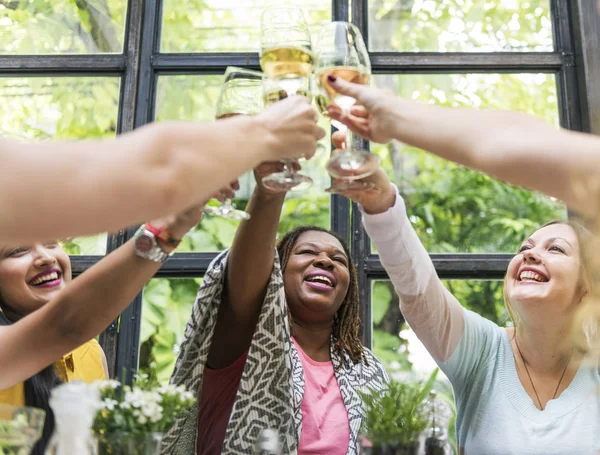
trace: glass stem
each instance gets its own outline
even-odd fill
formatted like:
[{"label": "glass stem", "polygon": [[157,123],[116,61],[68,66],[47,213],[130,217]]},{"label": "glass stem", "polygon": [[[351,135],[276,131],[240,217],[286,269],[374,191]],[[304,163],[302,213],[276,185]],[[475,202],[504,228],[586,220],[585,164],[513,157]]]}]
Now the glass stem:
[{"label": "glass stem", "polygon": [[295,172],[292,165],[293,161],[289,160],[284,160],[283,163],[283,172],[289,175],[290,174],[294,174]]},{"label": "glass stem", "polygon": [[[345,141],[345,152],[350,152],[353,148],[353,134],[351,130],[347,125],[345,135],[346,136]],[[346,116],[350,115],[350,111],[351,110],[348,109],[344,110],[344,115]]]},{"label": "glass stem", "polygon": [[232,199],[228,198],[227,198],[223,201],[222,206],[222,207],[231,208],[233,208],[232,203]]}]

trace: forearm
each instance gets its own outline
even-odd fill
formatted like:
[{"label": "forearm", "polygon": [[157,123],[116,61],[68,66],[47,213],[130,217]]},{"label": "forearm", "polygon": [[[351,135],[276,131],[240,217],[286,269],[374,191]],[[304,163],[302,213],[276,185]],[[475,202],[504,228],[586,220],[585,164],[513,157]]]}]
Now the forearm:
[{"label": "forearm", "polygon": [[0,217],[0,237],[14,244],[115,230],[184,209],[209,198],[215,190],[227,184],[262,160],[269,145],[268,136],[259,134],[257,126],[250,117],[225,120],[209,124],[182,123],[154,124],[121,136],[115,140],[65,142],[61,143],[25,144],[0,140],[0,157],[3,169],[0,185],[0,212],[12,215]]},{"label": "forearm", "polygon": [[439,279],[429,256],[409,221],[402,198],[397,193],[395,204],[388,211],[375,215],[369,215],[363,212],[363,219],[367,232],[377,247],[381,261],[400,298],[402,311],[406,320],[426,346],[434,358],[444,361],[453,352],[460,338],[464,324],[461,306],[445,288]]},{"label": "forearm", "polygon": [[247,209],[251,216],[250,220],[242,222],[237,231],[231,248],[228,266],[228,298],[229,306],[236,312],[250,316],[259,311],[273,267],[277,230],[285,194],[270,194],[257,187],[254,192],[248,205]]},{"label": "forearm", "polygon": [[0,373],[0,389],[7,387],[32,375],[66,353],[102,332],[121,312],[143,288],[159,268],[159,264],[137,257],[131,241],[116,250],[76,279],[55,299],[40,309],[0,332],[0,363],[12,366]]},{"label": "forearm", "polygon": [[[597,198],[596,177],[600,171],[600,138],[555,128],[534,117],[521,113],[444,108],[395,98],[393,113],[394,137],[403,142],[426,150],[443,158],[484,172],[514,184],[522,186],[560,198],[575,209],[588,214],[591,207],[596,210],[596,204],[590,204],[590,195]],[[571,150],[577,150],[577,159],[565,160],[565,153]],[[583,198],[577,191],[577,184],[585,188]]]}]

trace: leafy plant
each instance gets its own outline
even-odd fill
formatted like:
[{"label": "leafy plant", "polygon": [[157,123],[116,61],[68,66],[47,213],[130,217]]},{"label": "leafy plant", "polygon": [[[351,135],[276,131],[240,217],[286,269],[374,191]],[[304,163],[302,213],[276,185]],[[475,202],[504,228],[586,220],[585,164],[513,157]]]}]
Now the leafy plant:
[{"label": "leafy plant", "polygon": [[167,430],[172,424],[176,416],[194,404],[195,400],[194,394],[185,390],[184,386],[161,385],[143,375],[138,377],[133,387],[121,386],[120,382],[114,380],[93,382],[93,386],[99,390],[104,407],[97,414],[93,428],[101,440],[106,439],[115,434],[122,433],[133,435],[142,435],[148,433],[161,433]]},{"label": "leafy plant", "polygon": [[374,447],[388,446],[409,447],[415,443],[428,424],[429,418],[425,409],[424,403],[436,380],[438,370],[436,368],[425,383],[413,382],[403,382],[392,380],[387,388],[382,391],[371,390],[367,393],[360,393],[363,400],[366,412],[366,418],[363,430],[367,437]]}]

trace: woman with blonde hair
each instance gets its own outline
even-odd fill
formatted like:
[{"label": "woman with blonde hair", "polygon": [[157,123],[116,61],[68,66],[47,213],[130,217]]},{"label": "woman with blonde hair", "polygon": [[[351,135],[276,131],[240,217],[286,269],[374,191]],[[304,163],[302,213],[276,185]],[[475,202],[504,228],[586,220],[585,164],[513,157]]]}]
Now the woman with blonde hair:
[{"label": "woman with blonde hair", "polygon": [[[503,328],[471,311],[465,309],[444,286],[437,275],[432,262],[409,221],[403,199],[380,167],[375,174],[365,179],[374,185],[374,189],[344,193],[360,204],[366,230],[376,246],[383,264],[399,295],[403,316],[449,379],[454,389],[457,411],[456,429],[459,452],[467,454],[597,454],[600,447],[600,402],[595,394],[600,384],[600,369],[597,359],[590,363],[584,362],[581,353],[572,346],[570,335],[576,313],[589,291],[586,264],[581,258],[583,246],[579,237],[584,231],[573,222],[559,221],[541,227],[526,238],[507,268],[504,291],[508,308],[515,321],[514,327]],[[341,148],[341,137],[336,135],[335,144]]]}]

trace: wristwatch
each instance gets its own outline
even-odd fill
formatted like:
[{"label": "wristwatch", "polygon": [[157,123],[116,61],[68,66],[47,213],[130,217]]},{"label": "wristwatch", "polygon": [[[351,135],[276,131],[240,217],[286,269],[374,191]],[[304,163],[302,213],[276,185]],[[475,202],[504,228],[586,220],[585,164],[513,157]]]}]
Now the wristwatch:
[{"label": "wristwatch", "polygon": [[144,226],[142,226],[136,233],[134,237],[134,248],[137,256],[154,262],[161,263],[165,263],[172,253],[166,253],[161,247],[156,235]]}]

